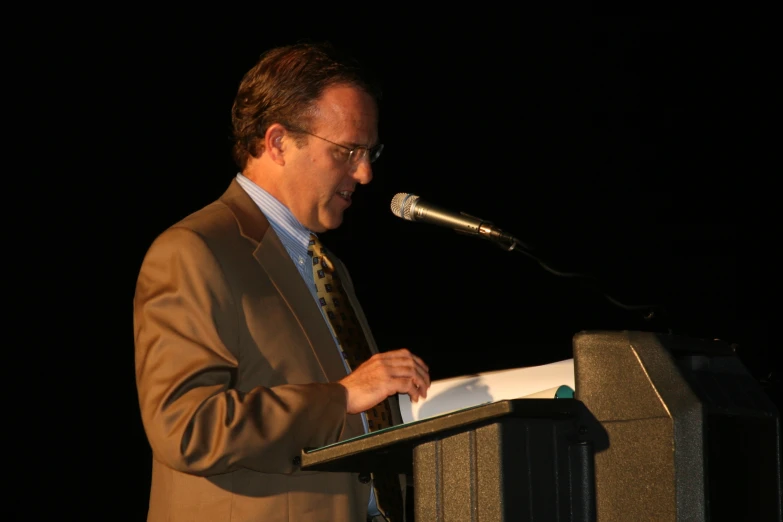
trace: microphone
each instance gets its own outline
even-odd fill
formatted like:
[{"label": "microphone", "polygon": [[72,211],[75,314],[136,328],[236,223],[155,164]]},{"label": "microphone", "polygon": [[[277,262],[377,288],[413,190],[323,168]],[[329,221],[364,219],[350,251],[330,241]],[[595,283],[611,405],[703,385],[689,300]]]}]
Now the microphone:
[{"label": "microphone", "polygon": [[409,221],[418,221],[450,228],[460,233],[478,236],[486,239],[512,243],[512,250],[518,240],[494,226],[491,222],[462,213],[455,213],[421,200],[419,196],[406,193],[398,193],[392,198],[391,205],[392,214]]}]

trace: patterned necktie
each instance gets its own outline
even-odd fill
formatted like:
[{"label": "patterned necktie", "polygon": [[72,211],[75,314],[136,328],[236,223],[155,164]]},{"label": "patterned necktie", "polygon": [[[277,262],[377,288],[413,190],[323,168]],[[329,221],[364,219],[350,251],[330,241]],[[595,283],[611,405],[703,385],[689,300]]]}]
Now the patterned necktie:
[{"label": "patterned necktie", "polygon": [[[338,342],[342,354],[351,372],[372,355],[369,345],[332,262],[327,257],[326,250],[315,235],[311,233],[308,252],[311,257],[316,290],[319,302],[329,320],[333,333]],[[373,473],[373,483],[379,508],[390,522],[402,522],[403,505],[400,485],[396,473]],[[392,426],[390,402],[386,399],[366,413],[370,432]]]}]

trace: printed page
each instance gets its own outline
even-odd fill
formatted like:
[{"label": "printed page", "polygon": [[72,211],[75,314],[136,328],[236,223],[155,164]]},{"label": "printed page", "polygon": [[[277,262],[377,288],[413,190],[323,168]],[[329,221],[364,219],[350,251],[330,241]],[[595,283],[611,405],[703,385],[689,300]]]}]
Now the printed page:
[{"label": "printed page", "polygon": [[503,370],[432,381],[427,398],[416,403],[411,403],[409,396],[405,394],[398,395],[403,421],[410,422],[469,407],[501,400],[524,398],[553,398],[560,387],[566,386],[575,391],[574,363],[572,358],[540,366]]}]

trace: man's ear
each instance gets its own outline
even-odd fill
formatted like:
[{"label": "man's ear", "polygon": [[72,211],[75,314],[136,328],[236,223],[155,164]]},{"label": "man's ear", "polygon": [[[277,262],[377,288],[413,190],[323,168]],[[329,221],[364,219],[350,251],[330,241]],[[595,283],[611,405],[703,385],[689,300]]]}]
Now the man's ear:
[{"label": "man's ear", "polygon": [[284,155],[286,147],[286,130],[282,125],[275,123],[268,127],[264,140],[265,149],[273,161],[280,165],[284,165],[285,163]]}]

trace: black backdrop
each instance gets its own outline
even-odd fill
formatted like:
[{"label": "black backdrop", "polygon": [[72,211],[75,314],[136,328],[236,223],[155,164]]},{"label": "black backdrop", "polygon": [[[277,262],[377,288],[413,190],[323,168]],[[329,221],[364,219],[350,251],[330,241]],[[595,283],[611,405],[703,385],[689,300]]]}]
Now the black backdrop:
[{"label": "black backdrop", "polygon": [[[113,390],[121,399],[122,428],[129,439],[119,467],[131,486],[123,492],[130,519],[143,519],[148,495],[150,452],[141,427],[135,393],[130,305],[136,275],[147,245],[166,227],[221,195],[237,171],[230,158],[230,105],[240,78],[266,47],[306,39],[326,39],[350,49],[375,70],[385,85],[379,133],[387,148],[375,166],[373,183],[359,188],[341,229],[324,234],[324,241],[345,260],[381,349],[407,347],[427,360],[434,379],[551,362],[571,357],[571,337],[580,330],[651,329],[735,342],[738,355],[771,393],[778,391],[766,298],[774,236],[769,216],[771,192],[748,167],[749,114],[768,104],[749,65],[756,54],[747,40],[755,31],[736,20],[717,22],[660,16],[582,16],[451,24],[435,20],[425,23],[356,23],[327,30],[315,24],[297,24],[285,30],[253,29],[253,21],[217,30],[217,23],[191,23],[153,18],[122,34],[113,59],[122,66],[103,85],[106,95],[121,94],[123,117],[128,123],[121,162],[130,171],[119,192],[124,204],[117,209],[129,227],[126,262],[121,268],[119,349],[114,352]],[[655,304],[665,307],[666,315],[652,322],[614,305],[593,289],[551,274],[528,257],[443,228],[400,220],[389,211],[390,200],[397,192],[409,192],[444,207],[484,218],[531,246],[553,268],[592,275],[612,297],[626,304]]]}]

